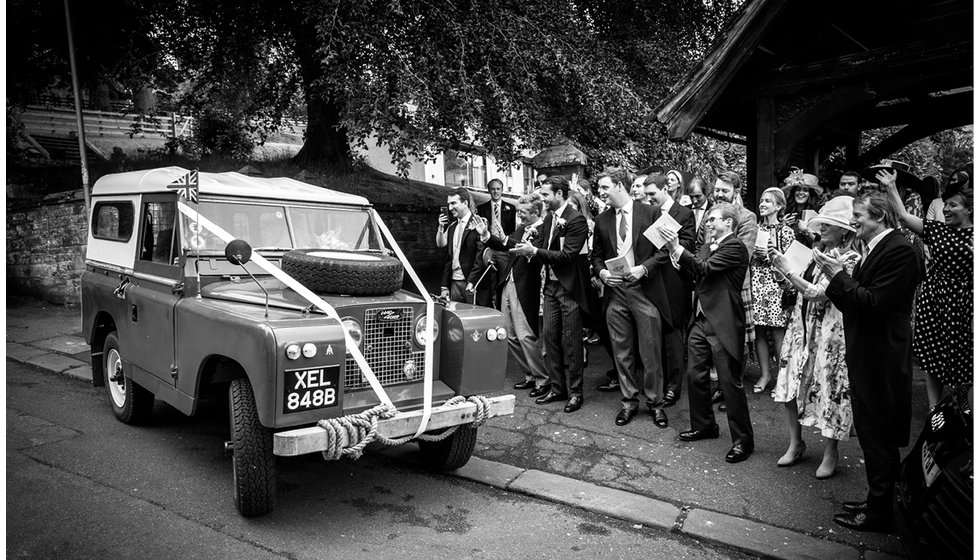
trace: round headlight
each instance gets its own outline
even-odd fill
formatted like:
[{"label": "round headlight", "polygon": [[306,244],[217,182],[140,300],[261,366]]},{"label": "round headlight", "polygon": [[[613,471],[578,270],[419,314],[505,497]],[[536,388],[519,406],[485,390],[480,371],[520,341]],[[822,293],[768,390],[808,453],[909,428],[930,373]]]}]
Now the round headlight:
[{"label": "round headlight", "polygon": [[489,328],[486,333],[486,337],[489,341],[493,341],[497,339],[497,330],[494,328]]},{"label": "round headlight", "polygon": [[301,354],[301,350],[299,344],[289,344],[286,348],[286,355],[288,359],[293,360],[298,359]]},{"label": "round headlight", "polygon": [[[422,315],[415,321],[415,342],[420,346],[425,346],[426,342],[425,330],[426,328],[426,315]],[[439,326],[437,322],[433,321],[433,341],[438,340],[439,330]]]},{"label": "round headlight", "polygon": [[497,338],[501,340],[505,340],[507,337],[507,333],[504,327],[499,327],[495,330],[497,330]]},{"label": "round headlight", "polygon": [[305,343],[302,348],[302,353],[304,357],[309,358],[313,358],[317,353],[317,348],[315,344],[311,343]]},{"label": "round headlight", "polygon": [[[361,326],[356,319],[349,317],[344,317],[342,320],[342,324],[347,332],[353,340],[356,346],[360,347],[362,340],[362,331]],[[345,353],[351,353],[348,348]]]}]

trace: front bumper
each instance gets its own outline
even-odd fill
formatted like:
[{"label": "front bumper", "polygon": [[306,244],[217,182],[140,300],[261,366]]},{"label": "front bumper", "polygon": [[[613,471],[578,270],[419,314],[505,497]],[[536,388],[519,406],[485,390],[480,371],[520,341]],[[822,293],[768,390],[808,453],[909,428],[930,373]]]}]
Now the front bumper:
[{"label": "front bumper", "polygon": [[[326,430],[317,426],[313,426],[274,433],[273,452],[279,456],[293,456],[328,451],[328,439]],[[432,408],[427,428],[430,431],[471,423],[476,419],[477,406],[469,401],[456,405]],[[415,434],[421,422],[422,409],[408,412],[400,412],[390,419],[378,419],[378,433],[388,438],[398,438]],[[504,395],[490,398],[489,418],[513,414],[515,407],[515,395]],[[359,442],[343,442],[343,447],[348,447]]]}]

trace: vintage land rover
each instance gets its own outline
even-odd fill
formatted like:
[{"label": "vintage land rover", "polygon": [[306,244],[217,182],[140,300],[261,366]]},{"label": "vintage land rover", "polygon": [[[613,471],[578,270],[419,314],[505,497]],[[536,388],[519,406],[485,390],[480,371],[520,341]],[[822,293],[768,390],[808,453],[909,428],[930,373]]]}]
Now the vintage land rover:
[{"label": "vintage land rover", "polygon": [[[98,180],[92,191],[85,273],[82,278],[82,318],[84,335],[91,348],[94,386],[103,386],[116,418],[132,425],[148,421],[156,398],[191,416],[201,404],[228,399],[234,500],[241,514],[252,517],[272,510],[275,497],[276,457],[321,452],[326,458],[355,457],[372,441],[394,444],[417,440],[423,461],[435,469],[456,469],[472,455],[479,421],[513,412],[513,394],[487,398],[485,394],[503,389],[507,352],[503,315],[490,308],[440,301],[429,296],[387,228],[366,199],[284,178],[254,178],[235,173],[203,173],[174,167],[109,175]],[[422,295],[401,289],[406,271]]]}]

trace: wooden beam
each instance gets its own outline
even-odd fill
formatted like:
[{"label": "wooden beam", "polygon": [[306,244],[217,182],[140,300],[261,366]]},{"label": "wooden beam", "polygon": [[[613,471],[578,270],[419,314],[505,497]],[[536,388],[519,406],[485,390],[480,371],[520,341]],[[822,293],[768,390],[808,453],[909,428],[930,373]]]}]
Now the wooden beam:
[{"label": "wooden beam", "polygon": [[957,114],[951,114],[940,118],[927,118],[908,125],[867,150],[856,160],[856,168],[861,169],[867,167],[897,152],[906,146],[924,137],[952,128],[972,124],[972,116]]},{"label": "wooden beam", "polygon": [[872,76],[925,73],[927,77],[932,74],[962,73],[972,78],[972,57],[973,47],[972,32],[968,30],[926,40],[899,43],[859,53],[803,64],[774,69],[767,74],[745,81],[738,94],[747,98],[769,95],[786,95],[821,86],[831,86],[854,80],[865,80]]},{"label": "wooden beam", "polygon": [[918,115],[930,115],[952,113],[961,113],[973,116],[973,90],[944,96],[919,98],[911,101],[898,103],[882,107],[875,107],[870,111],[862,112],[859,125],[862,130],[867,130],[892,126],[904,125],[915,120]]},{"label": "wooden beam", "polygon": [[836,89],[775,130],[775,149],[774,164],[776,169],[785,166],[791,153],[802,140],[815,131],[835,116],[867,102],[874,98],[874,93],[861,86],[849,86]]}]

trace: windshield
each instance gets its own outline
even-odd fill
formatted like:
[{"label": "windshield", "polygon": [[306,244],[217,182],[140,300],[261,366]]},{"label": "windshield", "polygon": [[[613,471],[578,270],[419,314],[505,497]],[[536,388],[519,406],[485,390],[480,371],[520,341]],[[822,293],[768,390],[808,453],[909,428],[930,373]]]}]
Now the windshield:
[{"label": "windshield", "polygon": [[[287,250],[297,248],[318,248],[359,251],[381,250],[369,209],[365,208],[291,206],[279,204],[250,204],[202,201],[199,206],[201,215],[228,232],[236,238],[245,240],[256,250]],[[192,251],[223,251],[225,246],[223,241],[205,228],[196,223],[193,217],[183,216],[182,222],[184,247]]]}]

